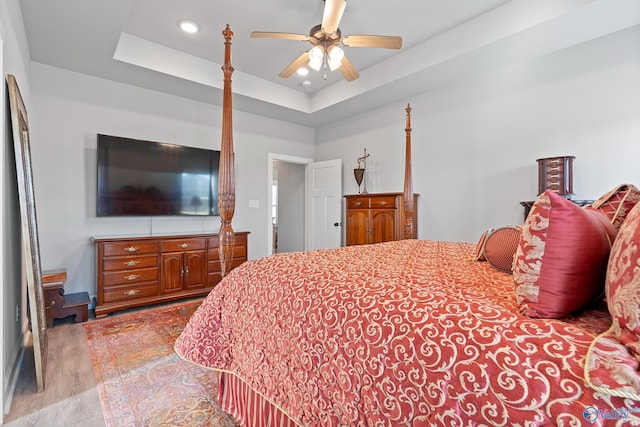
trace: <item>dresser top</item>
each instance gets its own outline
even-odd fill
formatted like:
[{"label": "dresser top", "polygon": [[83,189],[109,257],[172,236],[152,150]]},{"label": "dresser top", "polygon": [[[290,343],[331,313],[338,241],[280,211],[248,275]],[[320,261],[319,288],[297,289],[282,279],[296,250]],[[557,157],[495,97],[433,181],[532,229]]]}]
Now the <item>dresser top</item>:
[{"label": "dresser top", "polygon": [[[196,237],[206,237],[217,236],[219,232],[212,232],[208,233],[204,232],[196,233],[189,233],[179,232],[171,233],[165,232],[160,234],[152,234],[146,233],[119,235],[113,235],[91,236],[90,239],[92,242],[97,243],[104,241],[125,240],[146,240],[153,239],[174,238],[189,237],[187,238]],[[234,234],[239,235],[251,234],[247,231],[235,231]]]},{"label": "dresser top", "polygon": [[[402,196],[405,194],[402,192],[390,192],[386,193],[364,193],[358,194],[344,195],[343,197],[347,198],[356,197],[387,197],[391,196],[393,197],[398,196]],[[419,194],[418,193],[414,193],[413,192],[414,196],[419,196]]]}]

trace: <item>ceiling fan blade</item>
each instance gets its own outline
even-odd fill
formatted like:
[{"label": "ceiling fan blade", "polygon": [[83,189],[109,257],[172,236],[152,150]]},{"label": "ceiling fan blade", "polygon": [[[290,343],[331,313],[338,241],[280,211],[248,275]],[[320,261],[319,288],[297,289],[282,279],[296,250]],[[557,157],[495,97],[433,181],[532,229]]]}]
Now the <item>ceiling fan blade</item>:
[{"label": "ceiling fan blade", "polygon": [[272,32],[265,32],[255,31],[251,33],[251,38],[271,38],[292,40],[303,41],[307,41],[310,39],[308,35],[296,34],[292,33]]},{"label": "ceiling fan blade", "polygon": [[341,18],[346,7],[346,0],[325,0],[322,23],[321,27],[324,32],[328,34],[331,34],[337,31]]},{"label": "ceiling fan blade", "polygon": [[340,71],[347,81],[351,81],[356,79],[360,76],[358,72],[353,66],[350,62],[346,57],[344,57],[343,57],[341,66],[339,68]]},{"label": "ceiling fan blade", "polygon": [[402,48],[402,38],[398,36],[361,35],[354,35],[346,37],[342,41],[343,44],[350,47],[368,47],[375,48],[398,49]]},{"label": "ceiling fan blade", "polygon": [[285,68],[279,75],[279,77],[284,78],[290,77],[297,69],[305,65],[309,62],[309,52],[305,51]]}]

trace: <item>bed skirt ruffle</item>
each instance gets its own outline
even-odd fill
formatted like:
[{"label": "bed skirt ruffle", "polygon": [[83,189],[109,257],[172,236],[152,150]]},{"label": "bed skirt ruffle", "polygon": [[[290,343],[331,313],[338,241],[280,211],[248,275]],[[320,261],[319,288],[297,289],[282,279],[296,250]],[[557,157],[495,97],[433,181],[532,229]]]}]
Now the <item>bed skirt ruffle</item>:
[{"label": "bed skirt ruffle", "polygon": [[253,390],[241,379],[232,373],[226,372],[220,372],[218,392],[218,400],[222,410],[233,416],[244,427],[295,427],[298,425],[290,419],[282,410],[258,393]]}]

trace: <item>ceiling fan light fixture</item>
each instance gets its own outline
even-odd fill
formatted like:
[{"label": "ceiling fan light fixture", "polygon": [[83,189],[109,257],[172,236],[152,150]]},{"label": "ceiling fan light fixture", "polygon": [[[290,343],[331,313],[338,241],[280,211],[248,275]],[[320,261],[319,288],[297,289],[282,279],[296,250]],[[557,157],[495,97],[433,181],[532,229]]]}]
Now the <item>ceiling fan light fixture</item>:
[{"label": "ceiling fan light fixture", "polygon": [[328,59],[328,64],[331,71],[334,71],[340,67],[342,63],[342,59],[344,58],[344,52],[341,48],[336,46],[333,46],[328,49],[327,53]]},{"label": "ceiling fan light fixture", "polygon": [[301,67],[296,70],[296,71],[299,76],[307,76],[309,73],[309,69],[305,67]]},{"label": "ceiling fan light fixture", "polygon": [[324,50],[319,46],[314,46],[309,52],[309,67],[315,70],[315,71],[319,71],[322,65],[324,54]]},{"label": "ceiling fan light fixture", "polygon": [[311,69],[317,72],[323,71],[325,80],[327,80],[327,72],[338,70],[347,81],[352,81],[359,78],[359,74],[338,44],[350,47],[359,47],[393,49],[400,49],[402,45],[402,37],[398,36],[366,35],[353,35],[342,38],[342,32],[339,26],[348,0],[322,0],[324,4],[322,22],[312,27],[307,34],[297,34],[293,33],[254,31],[250,34],[252,38],[267,38],[302,41],[308,42],[312,45],[311,49],[305,51],[295,59],[280,72],[279,77],[288,78],[295,72],[306,65]]},{"label": "ceiling fan light fixture", "polygon": [[178,25],[184,32],[192,34],[197,32],[199,31],[199,27],[195,22],[187,20],[179,20]]}]

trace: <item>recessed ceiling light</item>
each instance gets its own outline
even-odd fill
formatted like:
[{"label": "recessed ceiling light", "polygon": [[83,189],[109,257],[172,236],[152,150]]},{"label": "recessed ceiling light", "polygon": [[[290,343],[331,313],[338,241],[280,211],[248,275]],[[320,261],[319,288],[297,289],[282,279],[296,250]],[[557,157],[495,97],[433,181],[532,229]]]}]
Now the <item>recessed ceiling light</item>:
[{"label": "recessed ceiling light", "polygon": [[199,29],[199,27],[195,22],[187,20],[182,20],[178,22],[178,26],[184,31],[188,33],[196,33]]},{"label": "recessed ceiling light", "polygon": [[309,74],[309,70],[307,68],[303,67],[297,69],[297,74],[301,76],[305,76]]},{"label": "recessed ceiling light", "polygon": [[308,88],[312,86],[311,81],[307,80],[305,80],[302,82],[302,86],[305,88]]}]

